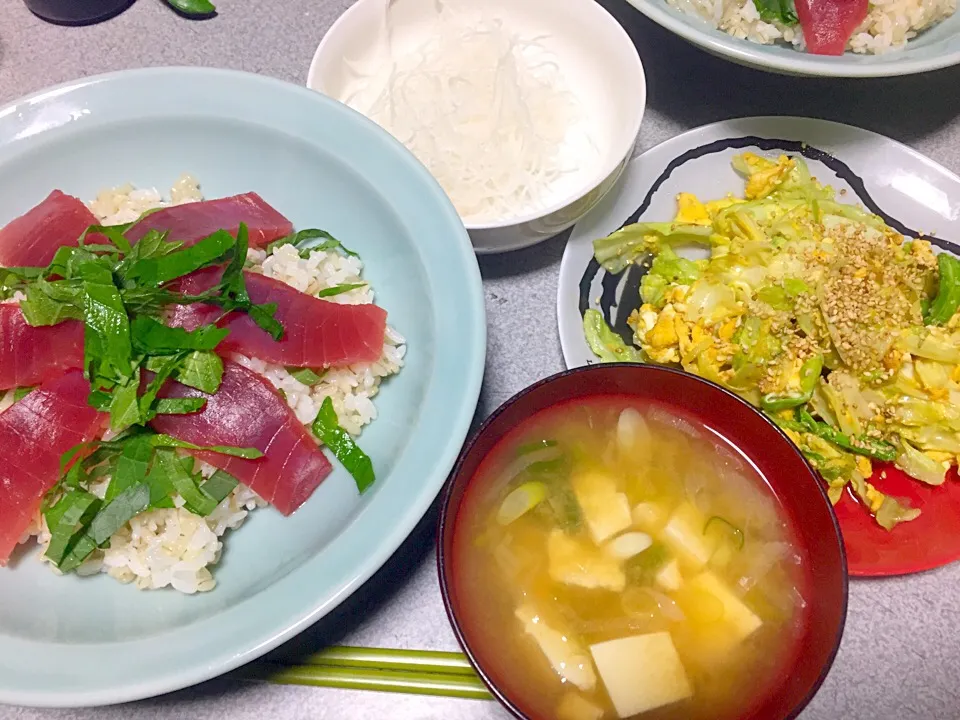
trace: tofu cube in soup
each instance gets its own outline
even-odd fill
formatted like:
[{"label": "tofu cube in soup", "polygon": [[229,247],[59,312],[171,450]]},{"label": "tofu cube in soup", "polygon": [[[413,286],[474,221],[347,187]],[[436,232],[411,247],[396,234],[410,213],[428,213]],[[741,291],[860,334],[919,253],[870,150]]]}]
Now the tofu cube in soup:
[{"label": "tofu cube in soup", "polygon": [[663,540],[678,557],[680,561],[694,568],[700,568],[708,563],[715,550],[714,544],[704,530],[707,520],[690,502],[684,502],[674,511],[663,530]]},{"label": "tofu cube in soup", "polygon": [[705,571],[687,581],[676,594],[676,601],[691,623],[699,628],[697,645],[699,658],[705,664],[720,662],[740,644],[762,626],[762,620],[743,601],[712,572]]},{"label": "tofu cube in soup", "polygon": [[618,592],[624,590],[626,579],[620,560],[614,556],[597,548],[587,541],[573,537],[560,530],[555,529],[550,532],[547,543],[549,573],[552,579],[560,583],[591,589],[600,588]]},{"label": "tofu cube in soup", "polygon": [[620,638],[592,645],[590,651],[596,664],[598,673],[619,718],[626,718],[691,697],[693,692],[680,658],[668,631]]},{"label": "tofu cube in soup", "polygon": [[683,578],[677,561],[673,559],[664,564],[662,568],[657,573],[655,577],[655,584],[665,591],[673,592],[679,590],[683,583]]},{"label": "tofu cube in soup", "polygon": [[517,609],[515,615],[523,623],[524,631],[534,639],[552,667],[564,682],[569,682],[585,691],[594,690],[596,678],[590,656],[575,638],[570,633],[548,626],[543,618],[531,604],[524,604]]},{"label": "tofu cube in soup", "polygon": [[633,508],[631,512],[633,524],[640,529],[652,533],[659,533],[669,518],[669,511],[660,504],[649,502],[645,502],[637,505]]},{"label": "tofu cube in soup", "polygon": [[578,473],[572,479],[573,489],[591,537],[598,546],[615,535],[630,527],[632,523],[631,511],[627,497],[624,493],[618,491],[615,479],[609,475],[599,471],[590,470]]}]

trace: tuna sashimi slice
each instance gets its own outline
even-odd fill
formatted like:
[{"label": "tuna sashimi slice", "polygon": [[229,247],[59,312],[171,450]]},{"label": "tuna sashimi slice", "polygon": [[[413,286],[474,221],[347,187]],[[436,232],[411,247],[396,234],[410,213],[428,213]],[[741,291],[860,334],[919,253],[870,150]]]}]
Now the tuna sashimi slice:
[{"label": "tuna sashimi slice", "polygon": [[[387,312],[374,304],[340,304],[320,299],[301,292],[282,282],[258,273],[245,272],[246,288],[253,303],[275,303],[277,307],[275,317],[284,326],[284,336],[277,342],[244,313],[233,313],[218,324],[229,329],[230,333],[217,348],[222,352],[235,352],[272,363],[300,367],[326,367],[377,361],[383,349]],[[188,306],[176,306],[169,320],[172,325],[193,329],[202,324],[212,322],[221,314],[218,308],[196,304]],[[215,285],[222,275],[222,268],[209,268],[192,274],[181,281],[180,290],[188,294],[197,294]]]},{"label": "tuna sashimi slice", "polygon": [[67,245],[76,245],[81,234],[92,225],[98,224],[98,220],[82,201],[55,189],[43,201],[23,215],[13,220],[0,230],[0,266],[8,267],[25,266],[43,267],[49,264],[58,248]]},{"label": "tuna sashimi slice", "polygon": [[848,41],[856,28],[862,23],[868,12],[868,0],[795,0],[795,6],[797,15],[808,51],[813,54],[838,56],[843,54]]},{"label": "tuna sashimi slice", "polygon": [[89,385],[79,370],[72,370],[46,382],[0,415],[0,446],[4,453],[4,461],[0,465],[0,566],[4,566],[39,508],[44,496],[59,478],[61,455],[76,445],[100,436],[108,417],[88,406]]},{"label": "tuna sashimi slice", "polygon": [[57,325],[36,327],[29,326],[17,304],[0,304],[0,390],[36,385],[59,375],[66,369],[83,368],[84,350],[84,325],[81,321],[69,320]]},{"label": "tuna sashimi slice", "polygon": [[248,227],[250,247],[257,247],[290,234],[293,229],[291,222],[253,191],[240,195],[167,207],[151,213],[138,222],[124,234],[132,242],[139,241],[150,229],[169,233],[168,239],[181,241],[189,245],[223,228],[235,236],[242,222]]},{"label": "tuna sashimi slice", "polygon": [[220,389],[213,396],[171,381],[160,394],[165,397],[207,397],[207,404],[198,412],[186,415],[160,415],[151,422],[155,430],[197,445],[222,445],[257,448],[265,454],[261,459],[249,460],[211,452],[197,452],[196,456],[232,475],[286,515],[290,514],[306,501],[333,468],[316,442],[275,389],[262,376],[227,360]]}]

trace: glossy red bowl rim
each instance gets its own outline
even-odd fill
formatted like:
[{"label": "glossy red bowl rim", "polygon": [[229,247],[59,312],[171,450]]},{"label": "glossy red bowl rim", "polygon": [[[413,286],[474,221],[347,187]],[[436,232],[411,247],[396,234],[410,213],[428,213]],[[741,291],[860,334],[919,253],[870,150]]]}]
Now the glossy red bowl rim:
[{"label": "glossy red bowl rim", "polygon": [[440,590],[446,614],[458,643],[481,680],[496,700],[518,720],[532,720],[495,684],[474,653],[459,622],[450,593],[451,578],[447,568],[448,555],[445,538],[449,532],[452,544],[456,513],[451,516],[451,503],[456,489],[469,483],[472,478],[463,478],[460,474],[463,466],[486,431],[504,412],[539,389],[569,376],[619,368],[631,368],[632,373],[640,370],[654,375],[659,374],[679,376],[682,382],[704,385],[729,397],[746,412],[758,417],[780,438],[806,469],[823,503],[827,506],[833,530],[834,543],[840,559],[842,604],[839,621],[832,647],[815,680],[789,713],[773,720],[794,720],[807,706],[820,689],[833,666],[842,641],[849,607],[849,577],[845,548],[839,523],[818,475],[800,451],[779,426],[763,413],[726,388],[698,376],[671,367],[628,363],[604,363],[583,366],[562,371],[542,379],[521,390],[500,405],[482,422],[463,447],[443,489],[437,527],[436,552]]}]

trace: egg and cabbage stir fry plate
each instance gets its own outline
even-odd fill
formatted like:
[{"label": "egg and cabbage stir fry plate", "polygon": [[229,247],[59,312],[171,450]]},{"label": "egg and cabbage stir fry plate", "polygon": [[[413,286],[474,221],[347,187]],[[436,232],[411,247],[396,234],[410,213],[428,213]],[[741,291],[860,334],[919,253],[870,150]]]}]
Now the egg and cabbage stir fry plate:
[{"label": "egg and cabbage stir fry plate", "polygon": [[[735,158],[732,165],[746,180],[744,196],[703,202],[691,194],[679,194],[675,221],[632,224],[594,242],[595,257],[608,272],[619,273],[634,262],[648,267],[640,289],[642,305],[628,320],[636,347],[629,346],[607,326],[598,310],[588,310],[584,318],[585,337],[594,353],[604,361],[637,361],[676,365],[730,389],[765,412],[783,428],[825,480],[834,504],[848,486],[886,530],[921,514],[871,485],[874,461],[893,462],[917,481],[939,486],[960,455],[960,263],[948,254],[935,255],[928,241],[907,239],[858,206],[839,202],[833,189],[816,182],[801,157],[782,157],[773,161],[748,152]],[[674,248],[692,243],[709,247],[710,259],[692,260],[680,256]]]}]

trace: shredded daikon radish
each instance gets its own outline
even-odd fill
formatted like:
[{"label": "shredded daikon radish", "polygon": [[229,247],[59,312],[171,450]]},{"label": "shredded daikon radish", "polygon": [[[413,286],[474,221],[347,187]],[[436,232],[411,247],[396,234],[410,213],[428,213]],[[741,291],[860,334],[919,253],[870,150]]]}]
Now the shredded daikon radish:
[{"label": "shredded daikon radish", "polygon": [[538,38],[523,39],[507,29],[501,20],[487,17],[471,5],[443,0],[436,3],[436,20],[426,39],[412,52],[398,49],[394,37],[392,12],[397,0],[386,0],[384,51],[367,73],[351,65],[357,81],[345,89],[341,100],[379,124],[411,150],[441,184],[465,222],[491,222],[542,209],[578,187],[564,187],[564,179],[598,158],[598,152],[587,131],[585,116],[575,95],[567,89],[556,62]]}]

